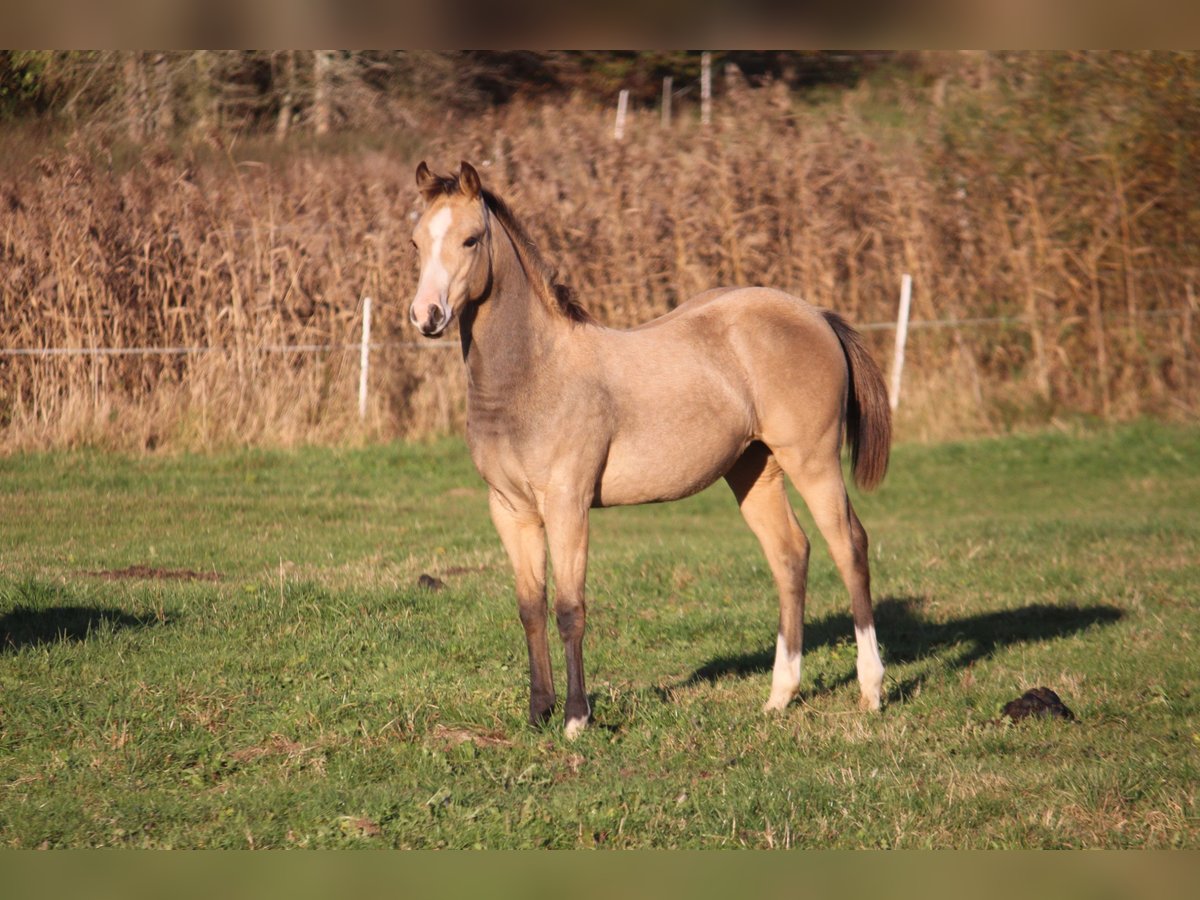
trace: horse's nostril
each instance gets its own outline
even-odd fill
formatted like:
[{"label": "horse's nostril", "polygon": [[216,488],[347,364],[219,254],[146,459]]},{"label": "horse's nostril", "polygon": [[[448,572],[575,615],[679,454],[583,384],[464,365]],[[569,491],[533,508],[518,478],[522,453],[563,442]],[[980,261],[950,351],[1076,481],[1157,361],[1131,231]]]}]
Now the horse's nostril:
[{"label": "horse's nostril", "polygon": [[443,313],[440,307],[434,306],[430,312],[429,318],[430,324],[434,327],[438,326],[443,321]]}]

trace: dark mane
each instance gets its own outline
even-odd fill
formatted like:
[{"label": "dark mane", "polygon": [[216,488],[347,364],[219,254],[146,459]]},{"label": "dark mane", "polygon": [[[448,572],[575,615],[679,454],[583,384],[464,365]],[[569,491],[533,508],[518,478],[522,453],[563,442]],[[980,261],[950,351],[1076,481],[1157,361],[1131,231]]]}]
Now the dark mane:
[{"label": "dark mane", "polygon": [[[548,308],[559,313],[575,323],[595,323],[595,319],[576,298],[573,289],[564,284],[556,282],[556,270],[546,262],[522,225],[505,201],[489,190],[483,188],[482,195],[488,209],[499,221],[511,239],[520,263],[528,276],[536,292]],[[459,177],[453,176],[433,176],[433,182],[425,189],[427,198],[459,192]]]},{"label": "dark mane", "polygon": [[484,189],[482,194],[488,208],[499,220],[511,238],[520,260],[542,298],[574,322],[594,323],[594,319],[576,298],[574,292],[570,287],[555,280],[557,272],[544,259],[523,226],[505,202],[491,191]]}]

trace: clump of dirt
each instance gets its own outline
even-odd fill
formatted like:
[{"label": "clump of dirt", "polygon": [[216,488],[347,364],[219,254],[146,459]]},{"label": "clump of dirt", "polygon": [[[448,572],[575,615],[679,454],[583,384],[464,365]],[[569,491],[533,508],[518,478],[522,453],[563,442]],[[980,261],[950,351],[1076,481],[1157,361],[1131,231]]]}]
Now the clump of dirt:
[{"label": "clump of dirt", "polygon": [[1018,722],[1030,716],[1055,717],[1069,721],[1075,720],[1075,715],[1063,702],[1057,693],[1047,687],[1039,687],[1025,692],[1022,696],[1007,703],[1002,710],[1002,714],[1009,717],[1014,722]]},{"label": "clump of dirt", "polygon": [[222,577],[220,573],[214,571],[206,572],[200,572],[188,569],[165,569],[138,564],[117,570],[104,570],[85,572],[84,574],[109,580],[139,579],[219,581]]},{"label": "clump of dirt", "polygon": [[425,573],[420,576],[417,581],[418,587],[434,592],[442,590],[446,585],[442,580]]},{"label": "clump of dirt", "polygon": [[348,836],[357,837],[377,837],[383,833],[380,825],[367,817],[342,816],[338,819],[342,832]]}]

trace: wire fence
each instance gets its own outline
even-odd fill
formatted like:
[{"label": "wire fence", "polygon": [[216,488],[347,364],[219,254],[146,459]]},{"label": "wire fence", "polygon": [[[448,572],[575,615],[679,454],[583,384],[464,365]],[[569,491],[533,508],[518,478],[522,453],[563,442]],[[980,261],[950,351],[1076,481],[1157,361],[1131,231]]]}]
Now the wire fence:
[{"label": "wire fence", "polygon": [[[462,346],[456,340],[372,342],[371,337],[371,297],[363,297],[361,308],[361,340],[356,343],[322,343],[268,344],[253,346],[87,347],[0,348],[0,357],[65,358],[73,357],[162,356],[190,356],[210,354],[283,353],[323,353],[358,350],[360,354],[358,394],[359,419],[366,419],[371,352],[388,348],[436,350]],[[863,332],[895,330],[896,334],[889,389],[889,400],[893,411],[899,407],[908,329],[926,329],[1018,325],[1035,327],[1035,319],[1028,315],[910,320],[909,316],[912,282],[911,275],[905,274],[902,279],[898,312],[896,321],[863,323],[856,327]],[[1166,310],[1131,311],[1136,318],[1156,318],[1179,316],[1185,318],[1185,330],[1189,332],[1193,301],[1189,291],[1189,306]],[[1128,312],[1101,314],[1100,320],[1129,319]]]},{"label": "wire fence", "polygon": [[[259,345],[239,348],[234,346],[116,347],[94,347],[0,348],[0,357],[137,356],[182,356],[215,353],[300,353],[361,350],[362,343],[316,343]],[[908,329],[956,328],[995,325],[1028,325],[1031,317],[1023,315],[1010,316],[909,320]],[[368,346],[371,351],[392,348],[431,350],[459,348],[461,343],[456,340],[371,342]],[[1163,318],[1198,312],[1182,307],[1164,310],[1146,310],[1134,312],[1138,318]],[[899,325],[896,321],[855,324],[856,329],[863,332],[895,330]],[[1128,319],[1128,312],[1105,313],[1101,318],[1107,321]]]},{"label": "wire fence", "polygon": [[[242,348],[231,346],[141,347],[118,348],[108,347],[30,348],[0,349],[0,356],[19,357],[119,356],[182,356],[215,353],[219,354],[252,353],[298,353],[361,350],[362,343],[326,343],[322,344],[288,344],[249,346]],[[371,342],[367,346],[372,351],[388,348],[404,347],[416,349],[441,349],[460,346],[459,341],[441,341],[407,342],[396,341],[392,342]]]}]

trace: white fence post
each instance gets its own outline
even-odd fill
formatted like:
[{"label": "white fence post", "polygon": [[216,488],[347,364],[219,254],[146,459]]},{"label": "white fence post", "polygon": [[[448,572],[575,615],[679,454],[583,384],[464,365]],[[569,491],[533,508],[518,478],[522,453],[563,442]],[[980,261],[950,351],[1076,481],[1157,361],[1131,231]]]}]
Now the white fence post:
[{"label": "white fence post", "polygon": [[711,51],[703,51],[701,58],[701,124],[708,127],[711,123],[711,96],[712,92],[711,63]]},{"label": "white fence post", "polygon": [[629,91],[628,89],[622,89],[619,94],[618,103],[614,128],[614,139],[619,142],[623,140],[625,129]]},{"label": "white fence post", "polygon": [[905,272],[902,277],[901,294],[896,327],[896,333],[891,382],[890,403],[891,408],[894,412],[898,407],[900,393],[911,302],[912,276]]},{"label": "white fence post", "polygon": [[359,414],[360,420],[365,420],[366,414],[370,343],[371,319],[372,300],[369,296],[363,298],[363,315],[360,357],[359,404]]}]

